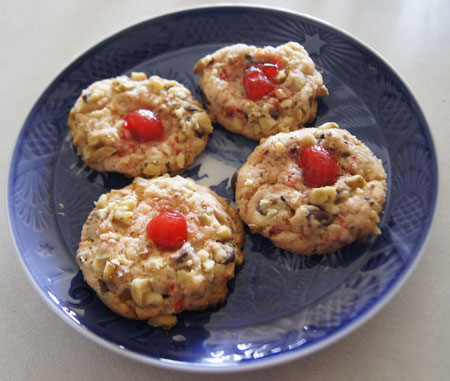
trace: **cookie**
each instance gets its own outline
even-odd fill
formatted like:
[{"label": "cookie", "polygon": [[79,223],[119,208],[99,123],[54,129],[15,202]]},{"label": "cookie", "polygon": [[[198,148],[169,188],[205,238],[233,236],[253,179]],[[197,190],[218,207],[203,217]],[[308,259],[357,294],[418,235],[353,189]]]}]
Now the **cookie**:
[{"label": "cookie", "polygon": [[212,119],[231,131],[256,140],[281,132],[287,132],[299,129],[306,123],[311,122],[315,119],[317,108],[317,98],[328,94],[321,75],[316,69],[314,63],[302,46],[293,41],[280,46],[259,48],[242,44],[238,44],[223,48],[199,60],[194,67],[194,72],[201,75],[198,83],[204,94],[205,103]]},{"label": "cookie", "polygon": [[380,221],[379,215],[386,198],[386,175],[381,161],[358,139],[334,123],[327,123],[317,128],[307,128],[287,133],[280,133],[270,137],[257,146],[237,174],[235,185],[236,199],[239,215],[252,231],[271,239],[276,246],[295,253],[308,255],[330,253],[370,233],[381,233],[376,224]]},{"label": "cookie", "polygon": [[176,174],[191,164],[204,149],[212,129],[211,120],[207,114],[184,86],[175,81],[163,79],[157,76],[148,77],[143,73],[132,73],[131,78],[124,76],[95,82],[83,91],[70,112],[68,123],[73,140],[79,154],[88,166],[98,171],[108,171],[117,172],[133,177],[140,176],[148,178],[167,173]]},{"label": "cookie", "polygon": [[169,327],[175,324],[177,318],[173,315],[185,310],[201,310],[224,301],[227,295],[227,281],[234,277],[235,267],[243,262],[242,248],[244,240],[243,226],[235,210],[209,188],[195,184],[194,180],[166,175],[151,179],[136,177],[130,186],[101,195],[82,229],[81,240],[76,256],[76,260],[82,271],[85,280],[95,291],[100,299],[112,310],[125,317],[135,319],[148,319],[151,325]]}]

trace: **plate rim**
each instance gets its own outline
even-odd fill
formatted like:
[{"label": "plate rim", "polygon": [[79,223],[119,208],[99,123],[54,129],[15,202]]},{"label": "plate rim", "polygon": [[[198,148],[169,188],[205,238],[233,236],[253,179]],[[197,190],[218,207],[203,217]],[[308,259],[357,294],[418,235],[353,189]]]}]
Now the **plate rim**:
[{"label": "plate rim", "polygon": [[[253,4],[217,3],[175,8],[168,11],[158,13],[151,17],[130,24],[102,38],[65,65],[59,74],[54,77],[34,102],[30,110],[24,119],[16,136],[9,160],[8,180],[6,184],[6,214],[9,233],[21,266],[33,288],[56,315],[82,335],[104,348],[128,358],[148,365],[152,365],[165,369],[197,373],[220,374],[263,369],[282,364],[308,356],[335,343],[363,325],[388,304],[409,278],[422,258],[431,238],[431,234],[436,222],[436,211],[440,202],[440,172],[437,151],[428,121],[408,83],[382,54],[352,34],[318,17],[281,7]],[[100,336],[89,330],[85,325],[77,324],[64,313],[49,297],[30,272],[19,249],[11,219],[12,211],[12,184],[15,159],[20,149],[19,143],[25,132],[24,128],[27,122],[36,111],[38,105],[50,88],[87,54],[99,48],[113,38],[126,33],[130,30],[157,19],[206,9],[217,10],[222,8],[233,9],[247,8],[287,14],[312,21],[325,26],[355,42],[371,53],[389,69],[397,78],[405,89],[415,108],[427,127],[424,131],[428,138],[432,159],[436,166],[436,177],[430,209],[432,214],[428,230],[414,259],[407,264],[403,272],[395,279],[390,287],[374,304],[363,310],[351,320],[342,324],[339,330],[305,347],[301,347],[281,354],[243,362],[217,364],[202,362],[190,362],[150,357],[123,347]]]}]

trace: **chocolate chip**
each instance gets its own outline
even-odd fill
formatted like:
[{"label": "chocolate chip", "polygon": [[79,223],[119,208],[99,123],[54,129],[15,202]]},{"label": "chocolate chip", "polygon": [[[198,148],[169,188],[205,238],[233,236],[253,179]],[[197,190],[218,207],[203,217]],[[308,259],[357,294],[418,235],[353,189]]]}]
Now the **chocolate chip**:
[{"label": "chocolate chip", "polygon": [[258,202],[257,211],[258,213],[264,216],[268,215],[266,214],[268,213],[263,210],[261,208]]},{"label": "chocolate chip", "polygon": [[285,203],[287,208],[288,208],[288,213],[289,211],[291,215],[294,215],[295,214],[295,210],[292,206],[288,204],[288,201],[286,197],[282,195],[280,195],[280,199]]},{"label": "chocolate chip", "polygon": [[289,146],[289,151],[287,152],[291,155],[292,155],[296,154],[299,147],[297,143],[293,144],[290,148]]},{"label": "chocolate chip", "polygon": [[324,210],[319,209],[315,210],[309,211],[307,218],[313,218],[320,222],[322,225],[326,226],[330,225],[333,222],[334,218],[332,214]]},{"label": "chocolate chip", "polygon": [[171,260],[179,264],[185,261],[190,252],[190,250],[186,248],[183,248],[183,249],[175,253],[170,256]]},{"label": "chocolate chip", "polygon": [[197,130],[196,128],[195,133],[195,135],[199,138],[205,135],[205,132],[202,130]]},{"label": "chocolate chip", "polygon": [[129,288],[125,288],[119,296],[119,300],[123,302],[132,299],[131,290]]},{"label": "chocolate chip", "polygon": [[197,107],[193,105],[189,105],[187,108],[188,111],[192,111],[192,112],[200,110],[197,108]]},{"label": "chocolate chip", "polygon": [[236,184],[238,176],[238,171],[235,171],[231,178],[230,183],[231,183],[231,187],[234,194],[236,191]]},{"label": "chocolate chip", "polygon": [[227,264],[235,261],[235,251],[234,249],[230,249],[232,250],[226,252],[226,255],[225,258],[219,263],[223,264]]},{"label": "chocolate chip", "polygon": [[280,115],[276,112],[270,112],[270,116],[275,120],[277,120],[279,116]]},{"label": "chocolate chip", "polygon": [[92,94],[92,92],[87,92],[83,94],[82,97],[83,101],[86,102],[87,102],[87,101]]},{"label": "chocolate chip", "polygon": [[98,285],[99,283],[100,290],[102,294],[107,293],[109,290],[109,288],[107,284],[103,279],[99,278],[98,281]]},{"label": "chocolate chip", "polygon": [[321,143],[324,139],[325,137],[324,133],[323,135],[322,133],[317,140],[317,144]]}]

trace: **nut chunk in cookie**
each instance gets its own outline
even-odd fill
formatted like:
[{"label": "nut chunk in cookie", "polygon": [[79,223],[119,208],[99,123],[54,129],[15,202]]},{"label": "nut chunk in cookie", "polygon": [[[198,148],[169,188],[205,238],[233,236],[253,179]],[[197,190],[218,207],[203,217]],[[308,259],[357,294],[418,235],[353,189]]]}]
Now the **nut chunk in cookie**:
[{"label": "nut chunk in cookie", "polygon": [[370,233],[380,233],[378,226],[380,212],[385,201],[387,192],[386,175],[381,161],[358,139],[334,123],[327,123],[317,128],[309,128],[287,133],[282,133],[269,137],[256,148],[238,172],[235,185],[237,206],[241,219],[249,225],[250,229],[272,240],[278,247],[295,253],[308,255],[330,253]]},{"label": "nut chunk in cookie", "polygon": [[83,91],[70,112],[68,123],[73,140],[79,154],[88,166],[98,171],[106,171],[117,172],[133,177],[139,176],[148,178],[167,173],[176,174],[191,164],[194,160],[205,148],[209,135],[213,130],[210,118],[206,112],[185,87],[176,81],[168,80],[155,76],[148,77],[143,73],[132,73],[130,77],[124,76],[95,82]]},{"label": "nut chunk in cookie", "polygon": [[231,131],[256,140],[281,132],[287,132],[299,129],[305,124],[314,120],[317,112],[317,98],[328,94],[321,75],[316,69],[314,63],[302,46],[293,41],[280,46],[259,48],[242,44],[238,44],[223,48],[199,60],[194,67],[194,72],[200,74],[199,85],[205,95],[205,102],[212,119]]},{"label": "nut chunk in cookie", "polygon": [[176,314],[184,310],[201,310],[224,301],[228,293],[227,281],[235,276],[235,267],[243,262],[244,229],[236,211],[223,199],[208,188],[197,184],[192,180],[178,176],[170,178],[166,175],[152,179],[136,178],[130,186],[101,195],[83,227],[76,259],[86,281],[108,307],[124,317],[136,319],[148,319],[150,325],[168,327],[176,323]]}]

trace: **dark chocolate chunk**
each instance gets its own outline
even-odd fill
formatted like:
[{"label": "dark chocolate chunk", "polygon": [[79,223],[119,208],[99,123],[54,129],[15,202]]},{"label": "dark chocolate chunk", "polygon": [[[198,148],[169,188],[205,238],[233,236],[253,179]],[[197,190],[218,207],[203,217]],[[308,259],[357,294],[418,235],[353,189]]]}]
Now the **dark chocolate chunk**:
[{"label": "dark chocolate chunk", "polygon": [[119,300],[123,302],[126,301],[127,301],[132,299],[131,290],[129,288],[125,288],[119,296]]},{"label": "dark chocolate chunk", "polygon": [[231,187],[234,194],[236,191],[236,184],[238,175],[238,171],[239,170],[235,171],[231,178],[230,183],[231,183]]},{"label": "dark chocolate chunk", "polygon": [[100,285],[100,290],[102,294],[107,293],[109,290],[109,288],[107,284],[103,279],[99,278],[98,281],[99,287]]},{"label": "dark chocolate chunk", "polygon": [[313,210],[309,212],[308,217],[309,218],[314,218],[322,224],[322,225],[327,226],[331,224],[333,222],[334,218],[332,214],[324,210],[319,209],[317,210]]}]

